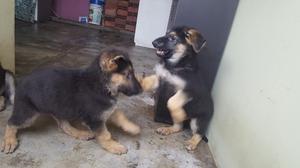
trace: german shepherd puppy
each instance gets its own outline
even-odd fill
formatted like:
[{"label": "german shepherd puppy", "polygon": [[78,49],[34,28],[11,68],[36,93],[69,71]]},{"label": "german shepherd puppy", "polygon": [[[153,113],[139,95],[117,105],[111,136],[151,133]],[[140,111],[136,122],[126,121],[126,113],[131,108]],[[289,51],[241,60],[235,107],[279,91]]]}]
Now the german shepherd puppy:
[{"label": "german shepherd puppy", "polygon": [[11,102],[9,103],[14,104],[15,86],[14,78],[12,73],[9,71],[2,68],[1,63],[0,64],[0,111],[4,110],[7,103],[7,102]]},{"label": "german shepherd puppy", "polygon": [[[16,89],[15,105],[12,115],[8,121],[2,146],[2,151],[6,153],[12,153],[18,145],[17,136],[18,129],[28,127],[39,114],[48,114],[54,117],[60,127],[65,133],[78,139],[87,140],[95,137],[98,143],[106,150],[115,154],[123,154],[127,152],[127,148],[119,143],[112,139],[110,132],[107,130],[106,123],[108,120],[120,127],[125,131],[135,135],[140,132],[140,128],[136,125],[128,120],[122,112],[116,110],[118,93],[122,93],[128,96],[131,96],[140,93],[141,87],[134,74],[134,70],[131,62],[127,54],[118,50],[110,49],[102,52],[87,69],[70,70],[64,69],[51,69],[36,71],[22,80]],[[70,125],[69,121],[76,120],[77,118],[90,128],[90,131],[78,130]]]},{"label": "german shepherd puppy", "polygon": [[[167,135],[181,131],[183,127],[183,122],[189,121],[193,134],[192,138],[186,142],[186,148],[189,150],[194,150],[202,139],[206,138],[205,135],[208,125],[212,117],[213,111],[213,102],[209,91],[205,85],[197,61],[197,56],[206,45],[206,41],[196,29],[187,27],[178,27],[174,28],[164,36],[160,37],[153,41],[153,45],[156,49],[157,56],[161,58],[160,62],[155,67],[156,74],[144,78],[140,80],[143,90],[146,91],[157,89],[157,92],[161,92],[165,94],[160,96],[167,100],[159,105],[167,107],[167,113],[169,112],[173,122],[173,125],[169,127],[162,127],[157,129],[156,132],[162,135]],[[171,90],[167,94],[165,90]]]}]

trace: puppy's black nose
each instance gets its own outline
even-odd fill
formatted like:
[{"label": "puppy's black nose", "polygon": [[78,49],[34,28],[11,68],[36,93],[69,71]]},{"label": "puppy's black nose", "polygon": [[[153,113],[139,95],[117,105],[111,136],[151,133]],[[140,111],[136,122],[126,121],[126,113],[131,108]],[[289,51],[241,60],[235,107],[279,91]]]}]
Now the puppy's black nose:
[{"label": "puppy's black nose", "polygon": [[157,39],[152,42],[152,44],[155,48],[159,48],[163,46],[163,42],[162,42],[161,38],[159,38]]}]

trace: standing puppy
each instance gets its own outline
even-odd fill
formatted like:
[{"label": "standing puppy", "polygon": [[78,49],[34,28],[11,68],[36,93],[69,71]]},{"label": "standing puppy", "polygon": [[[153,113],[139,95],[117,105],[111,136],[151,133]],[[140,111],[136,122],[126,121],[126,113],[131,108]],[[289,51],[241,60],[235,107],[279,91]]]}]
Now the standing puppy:
[{"label": "standing puppy", "polygon": [[[12,115],[8,121],[2,146],[2,150],[6,153],[12,153],[18,145],[17,136],[17,131],[22,128],[30,126],[39,114],[48,114],[54,117],[61,129],[67,134],[76,138],[86,140],[93,138],[95,135],[97,141],[103,148],[112,153],[119,154],[127,153],[127,148],[119,143],[112,139],[110,132],[106,129],[106,123],[109,119],[124,130],[132,134],[139,134],[140,128],[128,120],[123,113],[119,111],[114,111],[117,104],[117,99],[118,93],[123,93],[128,96],[137,94],[142,90],[134,74],[132,64],[126,53],[116,50],[104,50],[87,69],[70,70],[64,69],[49,69],[35,72],[23,79],[16,88],[15,106]],[[89,127],[91,131],[78,130],[70,125],[69,121],[76,119],[80,119]]]},{"label": "standing puppy", "polygon": [[0,111],[4,110],[8,99],[11,104],[14,104],[15,86],[14,78],[12,73],[2,68],[1,63],[0,66]]},{"label": "standing puppy", "polygon": [[213,113],[213,104],[210,93],[205,85],[198,65],[197,56],[205,46],[206,42],[199,32],[193,28],[185,27],[178,27],[173,29],[164,36],[153,41],[153,46],[157,49],[156,53],[161,59],[160,63],[155,68],[156,74],[144,78],[140,81],[143,89],[145,91],[156,89],[161,100],[158,100],[157,105],[162,106],[166,106],[167,112],[169,112],[173,122],[173,125],[169,127],[162,127],[157,129],[156,132],[163,135],[167,135],[178,132],[182,130],[184,121],[189,120],[193,135],[191,139],[187,141],[186,146],[187,150],[194,150],[205,134]]}]

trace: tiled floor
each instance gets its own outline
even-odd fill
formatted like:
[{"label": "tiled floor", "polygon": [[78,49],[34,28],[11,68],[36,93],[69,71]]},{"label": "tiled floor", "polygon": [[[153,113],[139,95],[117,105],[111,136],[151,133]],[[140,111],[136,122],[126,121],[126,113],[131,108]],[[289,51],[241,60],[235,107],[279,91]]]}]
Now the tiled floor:
[{"label": "tiled floor", "polygon": [[[113,137],[129,148],[129,153],[119,156],[111,154],[101,149],[101,147],[93,141],[84,141],[76,140],[66,135],[57,129],[55,122],[52,119],[45,117],[40,118],[35,125],[30,128],[24,130],[19,133],[20,145],[16,152],[10,155],[0,154],[0,159],[1,167],[92,167],[128,167],[133,168],[137,167],[144,168],[175,168],[179,167],[186,168],[190,167],[215,168],[214,162],[206,143],[202,142],[194,153],[188,153],[183,146],[184,141],[190,137],[191,133],[187,130],[167,137],[155,134],[154,130],[163,124],[153,122],[152,118],[153,104],[153,100],[149,97],[152,95],[144,94],[129,98],[124,98],[122,109],[130,119],[142,127],[142,131],[141,135],[132,137],[113,127],[108,127],[111,129]],[[81,68],[86,66],[98,55],[99,51],[105,47],[114,47],[128,51],[132,58],[133,63],[137,73],[143,73],[150,74],[155,63],[158,61],[152,49],[143,48],[134,46],[133,37],[129,35],[107,32],[99,32],[99,30],[90,29],[53,22],[49,22],[35,25],[20,22],[16,21],[16,71],[18,78],[29,73],[34,69],[51,66],[62,66],[68,68]],[[7,120],[13,107],[9,107],[6,111],[0,113],[0,136],[2,137]]]}]

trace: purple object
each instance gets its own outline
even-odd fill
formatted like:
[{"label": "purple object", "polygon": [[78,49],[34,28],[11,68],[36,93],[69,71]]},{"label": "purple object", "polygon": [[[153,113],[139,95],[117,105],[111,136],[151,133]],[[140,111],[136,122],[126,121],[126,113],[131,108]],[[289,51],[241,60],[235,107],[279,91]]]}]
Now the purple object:
[{"label": "purple object", "polygon": [[54,11],[57,16],[58,17],[69,20],[72,20],[78,22],[79,16],[84,16],[88,17],[89,13],[89,5],[90,5],[88,0],[54,0],[53,7]]}]

